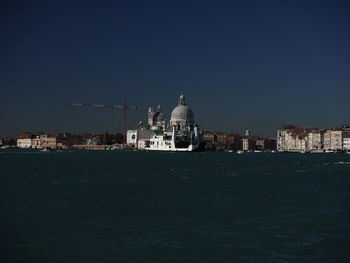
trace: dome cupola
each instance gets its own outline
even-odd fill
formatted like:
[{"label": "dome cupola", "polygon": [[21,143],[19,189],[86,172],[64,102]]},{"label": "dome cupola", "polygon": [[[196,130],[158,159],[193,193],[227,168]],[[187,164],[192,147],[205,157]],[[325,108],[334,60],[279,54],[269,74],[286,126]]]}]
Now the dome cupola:
[{"label": "dome cupola", "polygon": [[171,114],[171,119],[170,121],[171,125],[179,126],[181,128],[187,127],[189,125],[193,126],[194,122],[194,116],[192,110],[188,107],[186,103],[185,97],[186,96],[182,95],[179,97],[179,101],[178,106],[176,106],[173,110]]}]

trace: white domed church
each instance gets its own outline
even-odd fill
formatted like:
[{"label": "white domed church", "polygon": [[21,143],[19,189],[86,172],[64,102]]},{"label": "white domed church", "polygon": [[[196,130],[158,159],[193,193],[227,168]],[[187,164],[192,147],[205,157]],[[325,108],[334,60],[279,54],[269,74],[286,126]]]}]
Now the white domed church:
[{"label": "white domed church", "polygon": [[[143,143],[142,149],[148,150],[169,151],[195,151],[200,149],[202,144],[201,142],[202,132],[195,123],[194,119],[194,115],[190,107],[186,104],[186,100],[184,94],[179,97],[178,105],[172,110],[170,121],[166,123],[165,118],[160,106],[156,109],[152,107],[149,107],[148,114],[148,124],[139,126],[138,130],[133,130],[137,139]],[[148,134],[147,138],[143,135]],[[144,143],[148,140],[148,144]]]}]

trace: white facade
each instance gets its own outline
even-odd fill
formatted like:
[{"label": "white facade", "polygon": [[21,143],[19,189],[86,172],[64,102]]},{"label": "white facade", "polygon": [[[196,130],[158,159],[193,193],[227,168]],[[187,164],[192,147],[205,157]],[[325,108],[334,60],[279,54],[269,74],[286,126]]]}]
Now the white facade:
[{"label": "white facade", "polygon": [[350,128],[345,127],[328,129],[327,131],[316,129],[304,129],[293,125],[289,125],[277,130],[277,147],[278,151],[303,151],[320,152],[324,151],[329,152],[348,150],[349,148]]},{"label": "white facade", "polygon": [[333,149],[331,147],[331,130],[327,130],[324,135],[324,139],[323,143],[324,147],[324,150],[329,150]]},{"label": "white facade", "polygon": [[17,139],[17,147],[22,148],[31,148],[32,144],[32,139],[30,138],[19,138],[21,139]]},{"label": "white facade", "polygon": [[289,150],[287,148],[286,138],[288,131],[289,130],[279,129],[278,128],[277,135],[277,150],[280,151],[285,151]]},{"label": "white facade", "polygon": [[41,136],[34,136],[36,137],[32,139],[32,146],[30,147],[38,149],[42,148],[42,143],[40,137]]},{"label": "white facade", "polygon": [[347,151],[350,151],[350,137],[348,138],[343,138],[343,149]]},{"label": "white facade", "polygon": [[128,145],[135,147],[137,146],[138,136],[138,130],[128,130],[127,133],[127,139],[126,141]]},{"label": "white facade", "polygon": [[55,149],[57,145],[56,144],[56,138],[54,137],[49,137],[46,135],[41,135],[40,137],[41,143],[41,147],[44,148],[48,148]]},{"label": "white facade", "polygon": [[334,151],[343,150],[343,131],[338,129],[336,130],[327,130],[325,134],[324,135],[324,149],[327,150],[332,150]]},{"label": "white facade", "polygon": [[307,151],[308,139],[308,137],[303,135],[299,135],[293,131],[289,131],[287,130],[285,131],[280,131],[278,132],[277,141],[277,150],[280,151],[285,151],[296,152]]},{"label": "white facade", "polygon": [[340,130],[334,130],[336,131],[331,131],[331,149],[334,150],[342,150],[343,148],[343,144],[342,131]]},{"label": "white facade", "polygon": [[322,150],[323,148],[323,132],[318,130],[319,131],[313,131],[309,132],[307,139],[307,150],[309,151]]}]

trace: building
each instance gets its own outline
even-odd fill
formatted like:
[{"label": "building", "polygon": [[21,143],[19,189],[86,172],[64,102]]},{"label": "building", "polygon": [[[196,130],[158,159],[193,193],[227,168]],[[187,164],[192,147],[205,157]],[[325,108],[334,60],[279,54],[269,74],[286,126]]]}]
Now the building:
[{"label": "building", "polygon": [[17,139],[17,147],[22,148],[31,148],[32,144],[32,139],[30,138],[21,138]]},{"label": "building", "polygon": [[242,149],[242,136],[239,134],[233,134],[231,133],[226,135],[226,145],[225,149],[228,150],[232,150],[236,151]]},{"label": "building", "polygon": [[350,131],[349,133],[345,133],[343,137],[343,150],[348,151],[346,152],[350,152]]},{"label": "building", "polygon": [[128,145],[132,147],[137,147],[138,137],[138,130],[128,130],[127,133],[127,141],[126,139],[127,145]]},{"label": "building", "polygon": [[32,144],[32,133],[26,132],[19,134],[19,135],[17,139],[17,147],[20,148],[31,148]]},{"label": "building", "polygon": [[213,132],[207,131],[203,133],[203,141],[205,141],[206,145],[207,146],[205,146],[207,150],[222,151],[224,151],[226,148],[227,140],[227,136],[225,133],[221,132]]},{"label": "building", "polygon": [[56,149],[56,137],[52,136],[49,137],[49,136],[45,134],[46,135],[41,135],[40,137],[41,143],[41,147],[44,148]]},{"label": "building", "polygon": [[172,110],[170,121],[166,123],[164,114],[160,106],[156,107],[149,107],[147,115],[147,123],[140,122],[135,130],[128,130],[127,135],[127,143],[129,146],[147,150],[176,151],[191,151],[198,150],[201,145],[202,132],[194,121],[194,115],[190,107],[186,103],[185,97],[181,95],[177,106]]},{"label": "building", "polygon": [[257,138],[255,142],[255,149],[259,151],[266,151],[264,150],[269,149],[268,141],[266,139],[262,138]]},{"label": "building", "polygon": [[206,144],[205,148],[208,150],[220,151],[231,150],[240,150],[242,147],[242,136],[238,134],[234,134],[230,133],[228,134],[221,132],[217,131],[211,132],[212,131],[207,131],[203,133],[203,140]]},{"label": "building", "polygon": [[249,136],[245,136],[243,137],[242,138],[242,150],[245,151],[249,151],[254,150],[256,149],[255,145],[256,147],[255,141]]},{"label": "building", "polygon": [[330,151],[328,152],[341,151],[346,150],[348,141],[348,139],[343,140],[349,136],[350,136],[350,128],[348,127],[335,128],[329,129],[325,131],[317,128],[303,128],[298,126],[292,125],[287,125],[277,130],[277,149],[280,151],[288,151],[303,152],[301,151],[317,152]]},{"label": "building", "polygon": [[311,152],[313,151],[317,152],[318,151],[322,151],[324,148],[323,144],[324,140],[324,131],[319,129],[310,129],[309,133],[308,131],[307,141],[307,145],[306,150]]},{"label": "building", "polygon": [[31,142],[31,148],[38,149],[42,148],[42,142],[40,136],[41,135],[34,135]]},{"label": "building", "polygon": [[331,131],[331,149],[337,151],[342,150],[343,148],[343,131],[340,129],[335,129]]},{"label": "building", "polygon": [[155,130],[164,130],[165,128],[165,123],[164,114],[162,110],[160,105],[159,104],[157,108],[151,107],[149,107],[148,112],[148,129]]},{"label": "building", "polygon": [[327,151],[339,151],[343,150],[343,129],[341,128],[333,128],[327,130],[324,135],[324,149]]},{"label": "building", "polygon": [[309,133],[308,129],[293,125],[287,125],[280,128],[277,131],[277,150],[279,151],[300,152],[304,152],[307,150],[308,138],[308,133]]},{"label": "building", "polygon": [[162,128],[159,124],[155,127],[164,129],[160,130],[152,129],[154,131],[154,135],[150,139],[150,143],[149,148],[145,148],[148,150],[175,151],[196,151],[202,148],[201,138],[202,140],[202,132],[197,125],[194,120],[194,115],[191,108],[187,105],[184,94],[179,97],[178,105],[172,110],[171,117],[169,124],[164,124]]}]

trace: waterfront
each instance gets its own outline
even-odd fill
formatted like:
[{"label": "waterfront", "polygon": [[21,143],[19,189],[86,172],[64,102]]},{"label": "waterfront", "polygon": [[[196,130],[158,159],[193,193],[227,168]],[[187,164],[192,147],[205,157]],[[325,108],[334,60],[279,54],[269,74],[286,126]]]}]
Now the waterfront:
[{"label": "waterfront", "polygon": [[1,237],[0,262],[251,262],[349,262],[350,226],[350,155],[338,154],[248,153],[238,154],[218,152],[188,153],[174,153],[129,151],[72,151],[60,152],[14,151],[0,151]]}]

